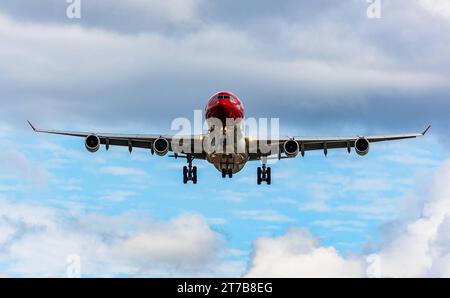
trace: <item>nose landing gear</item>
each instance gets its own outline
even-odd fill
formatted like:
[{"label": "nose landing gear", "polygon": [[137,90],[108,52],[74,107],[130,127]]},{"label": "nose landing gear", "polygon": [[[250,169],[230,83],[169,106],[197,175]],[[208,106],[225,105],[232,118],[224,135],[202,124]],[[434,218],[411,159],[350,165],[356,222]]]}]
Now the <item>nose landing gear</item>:
[{"label": "nose landing gear", "polygon": [[187,156],[188,166],[183,166],[183,183],[186,184],[187,184],[188,181],[192,181],[194,183],[192,184],[197,184],[197,168],[196,166],[192,166],[193,157],[190,155]]},{"label": "nose landing gear", "polygon": [[233,176],[233,172],[232,169],[222,169],[222,178],[226,178],[228,176],[230,178],[234,177]]},{"label": "nose landing gear", "polygon": [[260,185],[261,185],[262,182],[266,182],[268,184],[266,185],[271,185],[271,169],[270,167],[266,167],[267,159],[267,157],[263,157],[261,158],[262,162],[262,167],[258,167],[257,170],[257,184]]}]

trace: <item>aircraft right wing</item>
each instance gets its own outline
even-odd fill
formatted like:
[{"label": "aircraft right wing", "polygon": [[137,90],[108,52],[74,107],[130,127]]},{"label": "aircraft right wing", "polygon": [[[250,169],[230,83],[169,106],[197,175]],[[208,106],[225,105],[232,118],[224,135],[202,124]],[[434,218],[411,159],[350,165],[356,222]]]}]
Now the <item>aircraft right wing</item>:
[{"label": "aircraft right wing", "polygon": [[[153,152],[160,153],[163,151],[158,151],[158,141],[162,140],[163,143],[167,139],[167,152],[173,152],[172,141],[176,136],[164,135],[154,135],[132,134],[94,133],[96,132],[79,132],[71,131],[53,130],[37,129],[29,120],[28,123],[35,132],[67,136],[86,138],[86,148],[94,153],[98,149],[100,144],[105,145],[108,151],[109,146],[119,146],[128,147],[130,154],[133,148],[142,148],[151,150]],[[177,137],[180,139],[191,141],[191,148],[194,148],[196,142],[202,142],[204,136],[200,135],[199,136]],[[193,153],[193,157],[197,159],[205,159],[206,157],[204,153]],[[89,137],[92,137],[92,145],[91,149],[88,148],[89,142]],[[98,140],[98,144],[95,142]]]}]

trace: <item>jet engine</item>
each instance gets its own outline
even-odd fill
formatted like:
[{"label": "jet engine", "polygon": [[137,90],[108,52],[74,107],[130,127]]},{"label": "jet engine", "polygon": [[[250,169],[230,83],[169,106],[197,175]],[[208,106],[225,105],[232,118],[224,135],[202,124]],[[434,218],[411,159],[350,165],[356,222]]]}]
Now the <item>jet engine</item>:
[{"label": "jet engine", "polygon": [[367,155],[369,151],[370,146],[370,142],[365,138],[358,138],[355,142],[355,150],[358,155],[363,156]]},{"label": "jet engine", "polygon": [[287,156],[291,157],[295,157],[298,155],[299,151],[299,144],[294,140],[289,140],[285,142],[283,148],[284,146],[284,151]]},{"label": "jet engine", "polygon": [[153,148],[155,153],[160,156],[164,156],[168,153],[170,145],[168,140],[164,138],[159,138],[155,140],[153,144]]},{"label": "jet engine", "polygon": [[96,135],[90,135],[86,137],[85,144],[86,149],[90,152],[93,153],[97,152],[99,150],[101,142],[100,141],[99,137]]}]

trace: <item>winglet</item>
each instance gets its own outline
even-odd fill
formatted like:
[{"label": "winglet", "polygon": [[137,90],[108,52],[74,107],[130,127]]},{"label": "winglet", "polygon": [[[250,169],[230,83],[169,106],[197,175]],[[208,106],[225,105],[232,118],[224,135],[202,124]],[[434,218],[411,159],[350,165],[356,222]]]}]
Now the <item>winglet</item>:
[{"label": "winglet", "polygon": [[36,129],[31,122],[27,120],[28,123],[35,133],[37,130]]},{"label": "winglet", "polygon": [[430,124],[422,134],[422,136],[425,136],[430,129],[431,127],[431,126]]}]

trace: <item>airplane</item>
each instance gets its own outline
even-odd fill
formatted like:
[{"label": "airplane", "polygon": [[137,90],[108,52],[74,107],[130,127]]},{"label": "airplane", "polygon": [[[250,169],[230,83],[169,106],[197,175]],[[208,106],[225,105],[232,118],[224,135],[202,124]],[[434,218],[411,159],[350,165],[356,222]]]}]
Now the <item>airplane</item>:
[{"label": "airplane", "polygon": [[[88,151],[94,153],[98,151],[101,145],[105,145],[106,151],[111,146],[127,146],[131,154],[133,148],[144,148],[159,156],[165,156],[170,152],[174,153],[169,157],[180,158],[186,158],[188,165],[183,167],[183,183],[187,184],[189,180],[196,184],[198,180],[197,167],[192,165],[194,160],[206,160],[222,173],[222,178],[232,178],[234,174],[240,172],[249,161],[261,161],[261,166],[257,168],[257,184],[264,182],[268,185],[272,184],[271,168],[266,166],[268,159],[276,152],[276,159],[296,158],[299,154],[304,157],[306,151],[322,150],[326,156],[329,149],[344,148],[350,153],[353,147],[359,156],[364,156],[368,154],[371,143],[404,139],[418,138],[425,135],[432,126],[428,126],[422,133],[389,135],[345,137],[280,137],[276,139],[264,140],[253,139],[242,134],[242,127],[238,127],[237,133],[241,132],[240,137],[233,137],[231,142],[226,125],[230,119],[236,122],[244,118],[244,107],[241,101],[234,93],[223,91],[215,94],[210,98],[205,108],[205,120],[215,119],[219,120],[220,132],[213,126],[206,134],[183,137],[180,143],[178,136],[122,134],[52,130],[37,129],[29,120],[28,123],[35,132],[78,137],[85,138],[85,146]],[[223,143],[230,141],[233,148],[239,143],[245,148],[239,151],[226,151],[216,149],[223,147],[219,146],[207,151],[204,146],[204,140],[214,133],[224,137],[218,142]],[[263,150],[260,144],[264,141],[269,145],[270,150]],[[192,151],[193,147],[201,149]]]}]

